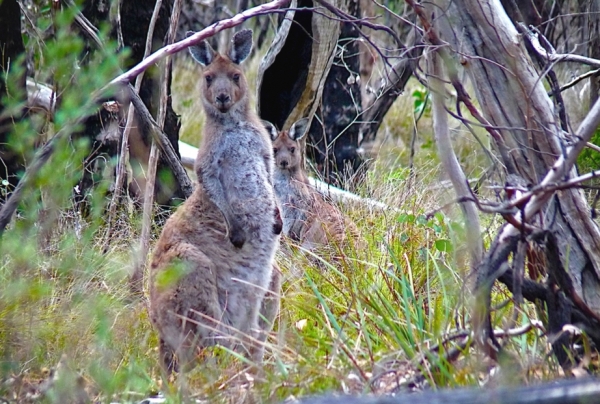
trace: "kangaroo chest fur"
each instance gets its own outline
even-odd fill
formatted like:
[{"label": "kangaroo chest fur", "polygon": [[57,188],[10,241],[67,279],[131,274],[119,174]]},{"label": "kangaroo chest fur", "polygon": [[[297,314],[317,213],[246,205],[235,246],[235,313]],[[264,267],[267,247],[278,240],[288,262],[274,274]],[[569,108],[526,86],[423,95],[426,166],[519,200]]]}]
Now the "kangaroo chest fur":
[{"label": "kangaroo chest fur", "polygon": [[[200,150],[197,168],[198,180],[211,201],[222,214],[226,221],[230,220],[228,232],[239,231],[244,232],[245,244],[240,248],[231,250],[237,253],[230,260],[233,277],[262,285],[267,283],[271,268],[271,261],[277,245],[278,237],[273,231],[276,202],[272,182],[273,161],[270,151],[270,143],[267,137],[253,125],[246,123],[240,123],[232,125],[224,125],[216,128],[214,138],[204,151]],[[239,225],[238,229],[231,228]],[[256,277],[262,279],[249,279]]]},{"label": "kangaroo chest fur", "polygon": [[283,233],[292,239],[299,240],[302,228],[306,222],[308,212],[310,208],[311,195],[306,185],[301,179],[297,179],[288,171],[277,169],[274,175],[274,188],[281,205],[283,224]]}]

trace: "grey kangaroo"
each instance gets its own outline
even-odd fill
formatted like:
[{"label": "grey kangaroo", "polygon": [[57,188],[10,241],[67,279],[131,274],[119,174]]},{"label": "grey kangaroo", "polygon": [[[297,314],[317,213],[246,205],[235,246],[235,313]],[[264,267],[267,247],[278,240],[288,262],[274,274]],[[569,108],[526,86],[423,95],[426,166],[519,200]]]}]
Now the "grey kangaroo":
[{"label": "grey kangaroo", "polygon": [[333,243],[339,246],[349,241],[348,234],[355,241],[363,242],[354,222],[343,215],[338,208],[324,199],[322,195],[310,186],[307,175],[302,166],[302,155],[299,142],[305,135],[309,118],[302,118],[293,124],[288,131],[279,131],[271,122],[262,121],[271,135],[275,162],[274,187],[282,209],[283,233],[292,239],[301,243],[302,247],[310,250]]},{"label": "grey kangaroo", "polygon": [[184,370],[194,366],[197,349],[218,344],[239,350],[258,363],[262,360],[265,340],[279,309],[280,273],[274,261],[274,257],[282,224],[272,182],[273,168],[272,149],[268,133],[250,106],[248,85],[239,64],[246,59],[252,49],[252,32],[244,29],[233,36],[229,52],[225,55],[219,54],[205,41],[189,49],[193,58],[203,66],[200,82],[201,98],[206,115],[202,140],[195,165],[198,184],[192,196],[169,218],[155,247],[150,269],[150,311],[151,321],[159,333],[162,364],[167,372],[173,371],[176,363]]}]

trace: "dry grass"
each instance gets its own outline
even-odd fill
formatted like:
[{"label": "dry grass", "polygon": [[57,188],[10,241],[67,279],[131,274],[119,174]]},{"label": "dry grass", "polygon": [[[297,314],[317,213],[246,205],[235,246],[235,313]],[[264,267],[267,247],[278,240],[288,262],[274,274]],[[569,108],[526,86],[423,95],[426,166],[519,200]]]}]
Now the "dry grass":
[{"label": "dry grass", "polygon": [[[282,292],[282,310],[268,343],[263,375],[249,374],[247,364],[233,353],[216,348],[205,353],[205,361],[187,375],[163,381],[158,368],[157,337],[148,320],[145,299],[137,300],[131,295],[127,282],[134,247],[138,239],[138,218],[124,213],[106,252],[102,218],[76,219],[75,214],[62,217],[40,249],[38,223],[21,218],[4,236],[1,248],[0,277],[0,336],[1,373],[0,396],[26,402],[27,395],[44,394],[48,402],[60,402],[61,394],[83,385],[88,396],[97,401],[135,402],[161,389],[172,402],[183,401],[181,390],[205,402],[274,402],[328,390],[350,393],[386,393],[401,390],[410,382],[437,387],[478,384],[490,370],[468,346],[454,362],[443,355],[458,342],[452,339],[437,353],[430,348],[445,341],[453,329],[468,329],[468,301],[463,288],[467,265],[461,247],[462,227],[460,216],[449,210],[426,218],[424,214],[452,200],[446,188],[434,186],[443,178],[433,150],[430,115],[426,112],[417,125],[418,139],[413,176],[409,172],[406,146],[413,132],[414,91],[424,90],[414,81],[393,106],[378,136],[372,166],[358,192],[381,201],[398,210],[376,211],[361,205],[340,206],[356,222],[369,246],[363,250],[336,251],[337,260],[327,254],[315,256],[285,244],[276,258],[286,277]],[[177,60],[173,85],[174,108],[182,120],[181,140],[198,145],[203,119],[196,85],[197,67],[186,57]],[[525,379],[542,379],[557,375],[541,332],[534,331],[506,343],[508,348],[521,355],[516,361],[515,374]],[[455,130],[457,149],[470,173],[478,174],[485,165],[470,136]],[[48,371],[61,361],[84,379],[66,387],[52,379]],[[249,82],[254,84],[259,58],[255,57],[248,64]],[[534,310],[526,307],[519,321],[535,317]],[[508,296],[502,290],[497,290],[498,303]]]}]

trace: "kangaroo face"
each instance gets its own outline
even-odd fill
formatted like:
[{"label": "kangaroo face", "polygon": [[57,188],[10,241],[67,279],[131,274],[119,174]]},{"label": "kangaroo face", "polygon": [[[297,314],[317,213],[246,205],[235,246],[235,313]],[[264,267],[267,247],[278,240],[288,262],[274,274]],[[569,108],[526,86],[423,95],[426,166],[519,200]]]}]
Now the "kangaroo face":
[{"label": "kangaroo face", "polygon": [[271,136],[275,162],[277,169],[282,170],[294,171],[301,167],[302,155],[299,141],[304,137],[309,118],[303,118],[292,125],[289,131],[278,131],[274,125],[267,121],[263,121],[264,124]]},{"label": "kangaroo face", "polygon": [[203,79],[201,85],[201,93],[205,103],[210,104],[222,113],[228,112],[231,107],[238,102],[245,96],[247,89],[247,85],[244,76],[239,68],[223,57],[219,55],[203,72]]},{"label": "kangaroo face", "polygon": [[[204,106],[211,112],[217,111],[223,114],[228,113],[234,106],[247,103],[248,86],[244,74],[238,65],[248,57],[252,47],[252,32],[248,30],[243,30],[234,35],[230,49],[227,55],[218,54],[205,40],[189,48],[190,53],[197,62],[204,66],[200,88]],[[187,32],[188,36],[193,35],[193,32]]]}]

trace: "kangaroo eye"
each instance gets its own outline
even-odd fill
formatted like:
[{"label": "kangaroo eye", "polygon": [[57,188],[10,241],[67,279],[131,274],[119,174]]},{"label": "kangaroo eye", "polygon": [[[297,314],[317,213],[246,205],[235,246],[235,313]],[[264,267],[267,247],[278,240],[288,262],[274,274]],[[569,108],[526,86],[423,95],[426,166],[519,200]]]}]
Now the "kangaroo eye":
[{"label": "kangaroo eye", "polygon": [[295,151],[295,147],[291,147],[290,149],[290,153],[292,153],[292,155]]},{"label": "kangaroo eye", "polygon": [[214,78],[210,75],[206,75],[205,78],[207,86],[208,85],[210,85],[212,83],[213,79]]},{"label": "kangaroo eye", "polygon": [[278,150],[279,149],[275,148],[273,150],[274,154],[277,154]]},{"label": "kangaroo eye", "polygon": [[240,75],[238,74],[234,74],[233,77],[232,77],[235,83],[239,83],[240,77]]}]

